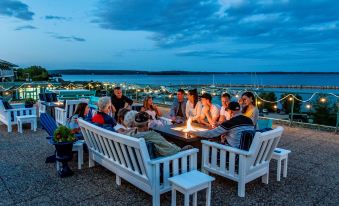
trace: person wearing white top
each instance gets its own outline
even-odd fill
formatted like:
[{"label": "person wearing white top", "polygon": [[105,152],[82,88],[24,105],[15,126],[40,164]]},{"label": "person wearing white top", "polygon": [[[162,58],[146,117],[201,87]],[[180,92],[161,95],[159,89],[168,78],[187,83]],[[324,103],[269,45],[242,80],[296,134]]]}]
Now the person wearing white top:
[{"label": "person wearing white top", "polygon": [[219,124],[220,124],[225,121],[228,120],[230,120],[230,115],[226,110],[230,101],[230,99],[231,99],[229,94],[228,93],[224,93],[223,95],[222,93],[221,100],[222,106],[220,110]]},{"label": "person wearing white top", "polygon": [[202,107],[201,103],[198,98],[198,94],[196,89],[193,89],[188,91],[188,95],[187,96],[188,100],[186,104],[186,108],[185,110],[187,119],[191,118],[192,121],[199,121],[199,118],[201,113]]},{"label": "person wearing white top", "polygon": [[165,124],[161,119],[157,119],[162,115],[160,109],[156,106],[158,105],[153,104],[153,101],[151,96],[146,96],[143,103],[143,108],[142,106],[141,111],[143,111],[149,114],[151,117],[152,118],[149,123],[149,127],[155,127],[164,126]]},{"label": "person wearing white top", "polygon": [[[219,118],[220,113],[220,109],[219,105],[216,105],[212,104],[212,97],[210,94],[206,93],[205,93],[201,96],[201,100],[203,107],[200,117],[200,123],[201,123],[208,126],[215,127],[217,122]],[[206,120],[207,118],[207,122]]]}]

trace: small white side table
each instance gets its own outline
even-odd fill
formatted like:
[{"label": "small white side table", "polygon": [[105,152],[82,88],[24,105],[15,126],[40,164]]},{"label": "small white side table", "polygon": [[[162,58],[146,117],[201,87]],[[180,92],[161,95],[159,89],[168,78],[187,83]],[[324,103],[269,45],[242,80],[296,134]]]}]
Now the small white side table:
[{"label": "small white side table", "polygon": [[288,158],[288,154],[292,151],[280,148],[276,148],[273,153],[271,158],[277,160],[277,181],[280,181],[281,171],[281,167],[282,161],[286,161],[285,162],[283,170],[283,177],[286,178],[287,176],[287,170]]},{"label": "small white side table", "polygon": [[[78,159],[78,169],[80,170],[82,168],[83,160],[83,146],[85,142],[85,140],[79,140],[73,143],[72,151],[76,151],[78,154],[77,153]],[[56,161],[56,166],[58,172],[60,167],[60,162]]]},{"label": "small white side table", "polygon": [[197,192],[201,190],[206,188],[207,189],[206,194],[206,205],[208,206],[210,205],[211,191],[211,182],[215,180],[215,178],[205,174],[196,170],[193,170],[193,171],[169,178],[169,180],[172,184],[172,194],[171,205],[174,206],[176,205],[176,191],[178,191],[184,194],[185,201],[184,204],[185,206],[189,206],[189,198],[192,193],[193,195],[193,205],[196,206],[197,204]]},{"label": "small white side table", "polygon": [[37,127],[37,116],[35,115],[25,115],[23,116],[17,116],[17,122],[18,128],[18,132],[23,133],[22,126],[25,123],[30,123],[31,125],[31,130],[36,131]]}]

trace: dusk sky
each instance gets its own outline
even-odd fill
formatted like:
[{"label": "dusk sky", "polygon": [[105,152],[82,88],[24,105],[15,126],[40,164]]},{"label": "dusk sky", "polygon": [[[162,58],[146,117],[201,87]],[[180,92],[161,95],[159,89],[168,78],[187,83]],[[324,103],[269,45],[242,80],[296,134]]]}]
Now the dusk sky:
[{"label": "dusk sky", "polygon": [[0,0],[0,59],[8,61],[23,67],[39,65],[49,69],[130,69],[151,71],[170,70],[205,71],[333,71],[339,72],[339,0],[255,0],[251,1],[239,0],[131,0]]}]

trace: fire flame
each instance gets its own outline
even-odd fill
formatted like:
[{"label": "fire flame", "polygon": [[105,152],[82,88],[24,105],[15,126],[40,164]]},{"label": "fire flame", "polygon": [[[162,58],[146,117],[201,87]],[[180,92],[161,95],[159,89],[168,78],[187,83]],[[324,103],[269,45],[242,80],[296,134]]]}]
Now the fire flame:
[{"label": "fire flame", "polygon": [[187,132],[194,131],[192,126],[191,123],[192,121],[190,117],[187,121],[187,125],[185,129],[182,131]]}]

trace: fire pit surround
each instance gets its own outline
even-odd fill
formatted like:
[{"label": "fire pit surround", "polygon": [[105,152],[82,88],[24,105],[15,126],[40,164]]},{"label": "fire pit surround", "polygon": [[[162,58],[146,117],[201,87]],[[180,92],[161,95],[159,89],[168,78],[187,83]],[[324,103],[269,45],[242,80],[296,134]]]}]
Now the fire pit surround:
[{"label": "fire pit surround", "polygon": [[187,121],[186,127],[185,125],[175,126],[171,127],[172,130],[178,131],[184,133],[184,137],[187,138],[192,138],[193,136],[193,138],[196,136],[191,135],[190,131],[204,131],[208,129],[206,128],[204,128],[196,126],[193,127],[192,125],[192,121],[190,117]]}]

